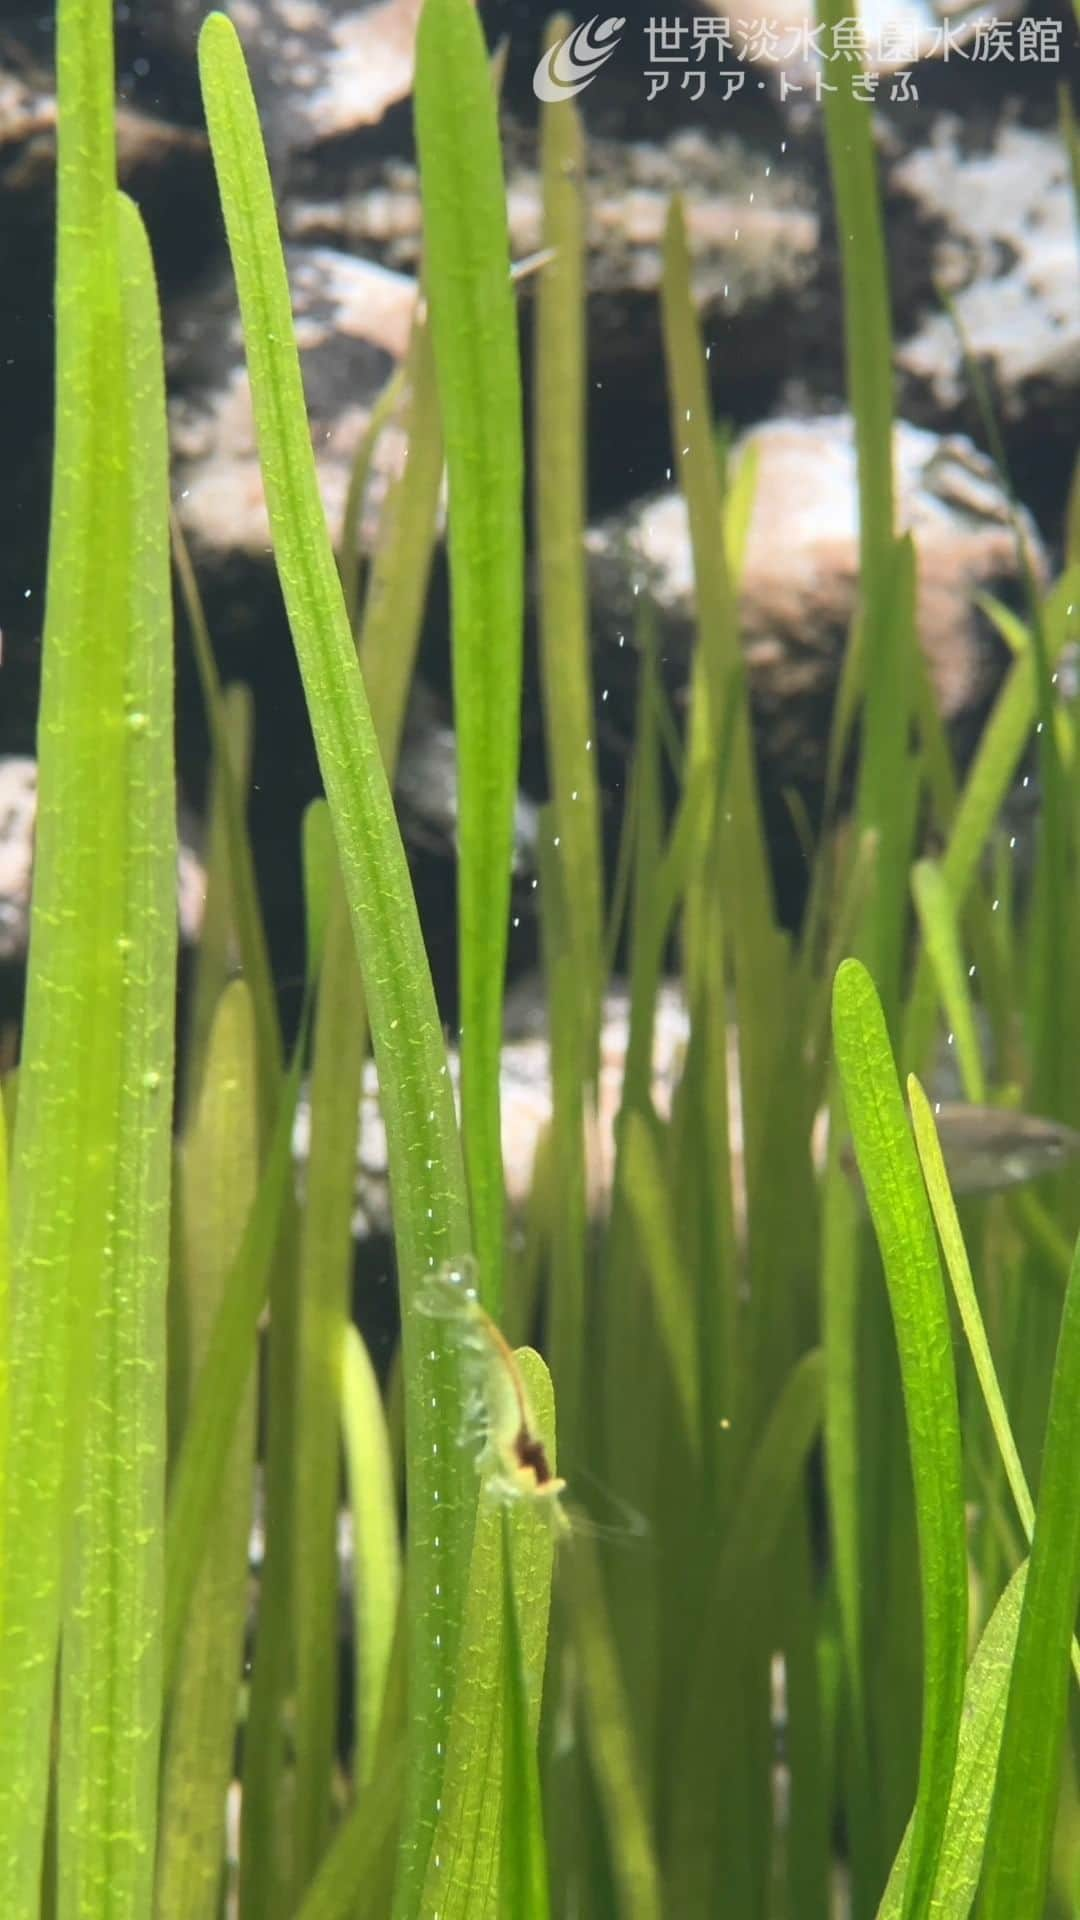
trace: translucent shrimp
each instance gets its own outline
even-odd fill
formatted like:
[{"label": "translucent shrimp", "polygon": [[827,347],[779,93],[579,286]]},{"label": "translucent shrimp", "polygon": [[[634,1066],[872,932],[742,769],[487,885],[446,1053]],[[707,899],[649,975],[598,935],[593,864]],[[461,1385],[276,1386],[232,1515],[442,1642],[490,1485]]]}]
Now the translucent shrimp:
[{"label": "translucent shrimp", "polygon": [[556,1532],[564,1533],[570,1525],[560,1500],[567,1484],[552,1471],[515,1355],[499,1328],[479,1303],[473,1259],[466,1257],[445,1264],[418,1291],[416,1309],[451,1326],[461,1354],[466,1386],[466,1433],[477,1441],[477,1466],[491,1495],[508,1502],[521,1499],[539,1502]]}]

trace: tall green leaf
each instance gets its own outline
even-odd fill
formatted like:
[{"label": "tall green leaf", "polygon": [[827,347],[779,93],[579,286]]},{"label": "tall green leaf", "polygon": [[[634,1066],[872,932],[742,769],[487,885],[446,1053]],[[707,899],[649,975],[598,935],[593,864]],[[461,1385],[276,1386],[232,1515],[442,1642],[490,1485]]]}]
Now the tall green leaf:
[{"label": "tall green leaf", "polygon": [[[584,550],[585,470],[584,144],[578,111],[569,98],[545,105],[541,120],[541,161],[544,208],[543,243],[553,256],[542,272],[537,290],[534,382],[536,415],[535,512],[545,731],[570,946],[573,953],[586,1080],[592,1080],[599,1018],[603,906],[593,693]],[[550,23],[547,44],[565,36],[569,23],[563,17]]]},{"label": "tall green leaf", "polygon": [[1064,1305],[1053,1376],[1032,1549],[1018,1633],[985,1855],[981,1920],[1003,1920],[1044,1911],[1065,1730],[1069,1653],[1080,1596],[1080,1503],[1076,1496],[1076,1464],[1080,1454],[1080,1248],[1077,1244]]},{"label": "tall green leaf", "polygon": [[81,1458],[81,1482],[63,1632],[59,1798],[59,1914],[142,1916],[151,1892],[157,1812],[156,1746],[160,1728],[165,1458],[165,1304],[170,1246],[171,1129],[177,934],[172,629],[168,528],[168,470],[161,329],[150,251],[135,207],[120,200],[118,235],[125,343],[131,547],[127,613],[129,655],[124,672],[122,757],[127,809],[126,844],[111,855],[122,864],[127,923],[120,988],[121,1092],[93,1347],[95,1376]]},{"label": "tall green leaf", "polygon": [[[145,458],[134,459],[134,412],[147,398],[151,296],[145,260],[116,192],[111,14],[107,0],[66,0],[58,15],[58,168],[54,475],[39,733],[39,800],[30,962],[11,1193],[13,1303],[10,1358],[10,1432],[0,1619],[0,1911],[28,1915],[37,1911],[60,1604],[88,1405],[103,1359],[97,1337],[99,1308],[114,1303],[115,1261],[128,1262],[128,1328],[154,1366],[149,1291],[139,1297],[134,1272],[154,1288],[151,1213],[164,1205],[155,1141],[167,1140],[170,1076],[156,1015],[172,1001],[167,956],[148,910],[161,911],[160,876],[169,868],[168,916],[174,912],[168,829],[161,839],[160,795],[168,779],[167,679],[155,679],[154,654],[168,644],[167,604],[158,600],[154,521],[160,507],[162,422],[151,413]],[[134,1911],[144,1893],[153,1828],[151,1753],[156,1715],[153,1651],[143,1639],[143,1662],[125,1649],[131,1721],[116,1802],[106,1811],[99,1761],[87,1761],[85,1809],[70,1800],[81,1767],[66,1769],[67,1861],[114,1838],[119,1911]],[[141,1590],[124,1589],[126,1623],[148,1635],[159,1595],[149,1538]],[[126,1489],[152,1503],[163,1452],[138,1413],[128,1437],[149,1448]],[[142,1072],[159,1074],[156,1086],[133,1085],[130,1025],[140,1007],[154,1013]],[[139,1247],[117,1245],[117,1199]],[[96,1566],[88,1602],[101,1601],[102,1568]],[[127,358],[127,334],[137,316],[138,338]],[[91,1713],[78,1737],[97,1738]],[[106,1744],[123,1737],[112,1719]],[[115,1375],[103,1395],[114,1408]]]},{"label": "tall green leaf", "polygon": [[924,1653],[923,1718],[919,1781],[903,1910],[904,1920],[927,1914],[943,1837],[960,1724],[967,1631],[967,1572],[958,1404],[949,1319],[933,1224],[897,1079],[881,1005],[869,975],[859,961],[847,960],[839,968],[834,986],[833,1025],[837,1059],[859,1167],[884,1266],[901,1367],[918,1525],[923,1607]]},{"label": "tall green leaf", "polygon": [[[963,1717],[955,1772],[934,1891],[933,1910],[936,1920],[967,1920],[978,1882],[1028,1565],[1024,1561],[1003,1593],[983,1634],[966,1678]],[[878,1920],[900,1920],[910,1855],[911,1829],[907,1829],[878,1911]]]},{"label": "tall green leaf", "polygon": [[238,287],[260,451],[275,552],[328,796],[362,972],[385,1119],[402,1302],[410,1520],[409,1659],[413,1730],[398,1912],[414,1915],[437,1811],[475,1504],[473,1478],[456,1440],[461,1418],[459,1387],[448,1336],[414,1308],[415,1290],[435,1265],[469,1250],[470,1234],[462,1161],[442,1039],[407,865],[368,707],[319,495],[271,184],[254,101],[235,30],[220,13],[207,20],[200,39],[200,66],[210,135]]},{"label": "tall green leaf", "polygon": [[523,601],[523,464],[520,378],[495,90],[478,14],[471,0],[425,0],[417,37],[415,116],[423,204],[425,277],[448,467],[453,679],[458,758],[458,929],[463,1137],[482,1300],[496,1318],[501,1317],[504,1223],[499,1078],[520,721]]},{"label": "tall green leaf", "polygon": [[[248,1556],[255,1446],[255,1390],[253,1372],[241,1390],[233,1435],[219,1464],[217,1497],[180,1651],[170,1717],[162,1786],[162,1822],[157,1881],[156,1920],[211,1920],[218,1913],[224,1856],[226,1800],[232,1773],[249,1596]],[[180,1194],[185,1256],[183,1264],[192,1373],[196,1379],[204,1362],[216,1314],[255,1192],[258,1157],[256,1050],[252,996],[245,982],[236,981],[226,989],[211,1030],[200,1098],[181,1151]]]},{"label": "tall green leaf", "polygon": [[[503,1920],[499,1901],[504,1784],[505,1685],[503,1587],[502,1501],[489,1485],[482,1491],[473,1545],[466,1617],[461,1641],[442,1804],[420,1907],[423,1916],[437,1912],[442,1920]],[[522,1665],[529,1694],[529,1739],[535,1740],[543,1678],[554,1546],[551,1517],[537,1500],[516,1502],[510,1521],[513,1578]],[[549,1376],[539,1356],[524,1348],[516,1356],[548,1457],[554,1463],[554,1410]]]}]

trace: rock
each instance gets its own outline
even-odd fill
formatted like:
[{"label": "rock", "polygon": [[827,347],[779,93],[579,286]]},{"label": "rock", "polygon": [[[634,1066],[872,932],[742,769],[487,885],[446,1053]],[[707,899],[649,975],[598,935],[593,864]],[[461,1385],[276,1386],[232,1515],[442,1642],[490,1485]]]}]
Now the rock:
[{"label": "rock", "polygon": [[[543,1021],[542,987],[534,976],[519,985],[514,1002],[508,1006],[508,1037],[502,1051],[502,1143],[507,1196],[512,1209],[520,1212],[529,1197],[537,1148],[551,1117],[550,1057]],[[598,1113],[587,1140],[588,1200],[593,1212],[601,1211],[608,1197],[614,1160],[614,1122],[619,1106],[629,1026],[629,999],[625,987],[615,987],[604,997]],[[391,1220],[385,1131],[378,1103],[378,1077],[371,1058],[365,1067],[358,1133],[356,1203],[353,1227],[358,1238],[389,1233]],[[688,1036],[688,1021],[679,986],[664,982],[657,997],[653,1058],[653,1097],[661,1117],[668,1115]],[[306,1092],[298,1105],[293,1137],[294,1159],[301,1170],[306,1163],[311,1130]],[[459,1097],[459,1059],[456,1049],[448,1048],[448,1064],[456,1102]],[[509,1030],[510,1021],[527,1029],[519,1038]]]},{"label": "rock", "polygon": [[[458,772],[456,736],[432,691],[419,679],[413,684],[395,777],[395,799],[403,836],[409,848],[420,848],[450,858],[456,858]],[[536,873],[537,867],[538,807],[520,791],[515,803],[512,869],[515,880]]]},{"label": "rock", "polygon": [[[201,571],[228,568],[236,585],[238,565],[251,564],[264,576],[272,571],[269,531],[242,340],[231,272],[224,267],[213,285],[196,290],[175,308],[169,329],[170,421],[178,514]],[[413,280],[325,247],[290,249],[288,259],[298,343],[323,500],[334,540],[338,540],[352,466],[374,403],[406,349],[416,294]],[[379,436],[365,504],[363,538],[372,541],[389,476],[400,468],[405,443],[399,429],[390,426]]]},{"label": "rock", "polygon": [[[389,109],[409,95],[412,86],[414,41],[421,0],[273,0],[225,0],[224,8],[241,40],[253,81],[268,149],[276,169],[286,168],[291,154],[377,125]],[[162,61],[175,71],[190,67],[193,80],[197,35],[207,10],[202,0],[172,0],[170,5],[145,9],[140,36],[150,68]]]},{"label": "rock", "polygon": [[[858,563],[856,472],[851,417],[837,414],[812,420],[775,420],[743,436],[735,457],[754,449],[759,465],[740,593],[740,624],[759,745],[775,780],[815,783],[823,772],[829,710],[855,602]],[[1008,505],[990,462],[963,438],[943,439],[901,421],[895,434],[898,525],[913,532],[918,553],[918,628],[942,715],[950,722],[964,721],[981,711],[1000,678],[1004,650],[972,599],[978,590],[1016,597],[1018,581],[1015,541]],[[636,593],[647,592],[657,608],[659,648],[667,684],[677,699],[685,695],[694,637],[693,577],[685,501],[670,491],[588,532],[597,682],[613,690],[635,671],[632,642]],[[1023,521],[1037,574],[1046,566],[1038,536],[1026,515]]]},{"label": "rock", "polygon": [[[56,103],[53,77],[50,71],[19,44],[6,40],[0,51],[0,186],[3,192],[6,218],[13,213],[19,199],[25,199],[35,219],[45,214],[54,191],[56,162]],[[122,103],[116,113],[117,166],[121,183],[140,199],[154,196],[163,174],[167,174],[173,191],[180,190],[193,168],[201,180],[209,177],[209,152],[204,134]],[[52,243],[47,221],[41,238]]]},{"label": "rock", "polygon": [[[37,763],[31,758],[18,756],[0,757],[0,962],[22,964],[26,959],[29,939],[34,837],[37,807]],[[201,929],[207,879],[200,857],[183,834],[178,849],[178,908],[181,937],[187,944],[197,941]]]},{"label": "rock", "polygon": [[[1073,191],[1065,145],[1057,134],[1005,123],[996,129],[990,146],[973,151],[963,122],[948,114],[933,121],[929,138],[891,170],[891,191],[907,198],[934,231],[933,258],[936,278],[948,289],[968,348],[989,374],[994,403],[1007,426],[1022,420],[1025,437],[1047,433],[1074,446],[1080,419],[1080,280]],[[914,335],[898,345],[896,362],[923,411],[954,419],[970,404],[970,383],[956,329],[941,309],[927,312]]]},{"label": "rock", "polygon": [[[661,251],[668,206],[674,193],[683,196],[695,296],[704,318],[714,317],[730,329],[725,350],[740,358],[740,371],[781,368],[789,334],[776,316],[811,282],[816,270],[819,223],[812,185],[798,167],[769,167],[770,153],[734,135],[686,129],[657,141],[593,139],[587,145],[587,286],[590,299],[590,333],[607,358],[640,359],[658,343],[656,302],[661,278]],[[396,270],[414,273],[419,265],[421,218],[416,167],[400,159],[338,166],[331,160],[310,169],[312,192],[301,184],[282,212],[286,232],[297,242],[321,241],[362,252]],[[532,254],[542,243],[540,179],[531,157],[536,140],[511,127],[508,131],[507,195],[511,253],[515,260]],[[643,339],[639,323],[648,304],[649,330]]]},{"label": "rock", "polygon": [[[819,102],[825,84],[834,84],[844,67],[846,49],[858,49],[867,74],[880,77],[897,75],[970,48],[977,34],[991,20],[1009,20],[1020,12],[1020,0],[1005,0],[991,9],[980,0],[945,7],[930,0],[868,0],[844,25],[847,31],[837,39],[837,53],[824,64],[819,51],[829,43],[818,13],[803,0],[751,0],[732,22],[724,0],[705,0],[726,27],[733,52],[749,66],[774,77],[780,100],[797,99],[802,91]],[[888,98],[892,89],[869,85],[867,96],[879,100]],[[794,90],[780,84],[781,71]],[[814,83],[815,72],[822,78],[820,90]],[[725,66],[735,62],[726,56]]]},{"label": "rock", "polygon": [[13,756],[0,760],[0,962],[24,960],[28,946],[30,894],[37,798],[37,764],[29,758]]}]

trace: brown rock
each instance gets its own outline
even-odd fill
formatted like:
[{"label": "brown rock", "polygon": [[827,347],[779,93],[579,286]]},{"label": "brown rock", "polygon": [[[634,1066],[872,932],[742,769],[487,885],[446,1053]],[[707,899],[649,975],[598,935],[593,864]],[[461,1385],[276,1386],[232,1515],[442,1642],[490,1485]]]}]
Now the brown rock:
[{"label": "brown rock", "polygon": [[[855,605],[858,568],[856,468],[850,416],[836,415],[808,420],[779,420],[755,429],[739,442],[735,457],[754,448],[759,465],[740,593],[740,622],[758,736],[764,754],[781,780],[816,780],[823,771],[829,707]],[[945,439],[900,422],[895,443],[898,527],[912,531],[918,554],[918,628],[942,714],[950,723],[975,714],[990,695],[1000,674],[1002,649],[972,599],[976,592],[1015,592],[1018,576],[1015,539],[1007,502],[990,463],[964,438]],[[589,532],[600,686],[623,673],[637,592],[646,591],[655,602],[666,678],[676,695],[685,690],[694,637],[693,575],[685,501],[675,492],[650,499],[623,519]],[[1045,566],[1038,536],[1026,515],[1023,522],[1037,573]]]},{"label": "brown rock", "polygon": [[[38,786],[36,761],[26,756],[0,757],[0,961],[13,964],[25,961],[29,939],[31,892]],[[178,910],[182,939],[193,944],[200,934],[206,890],[206,874],[198,854],[185,835],[178,846]]]},{"label": "brown rock", "polygon": [[[930,138],[893,169],[889,185],[935,227],[934,268],[937,279],[949,289],[967,347],[989,372],[995,405],[1006,424],[1022,422],[1026,436],[1042,431],[1074,441],[1080,413],[1080,261],[1077,254],[1074,198],[1066,148],[1057,134],[1006,124],[996,128],[991,146],[973,152],[960,119],[943,115],[934,122]],[[969,397],[970,383],[955,325],[939,307],[926,313],[916,333],[897,347],[897,363],[912,389],[941,414],[955,417]]]}]

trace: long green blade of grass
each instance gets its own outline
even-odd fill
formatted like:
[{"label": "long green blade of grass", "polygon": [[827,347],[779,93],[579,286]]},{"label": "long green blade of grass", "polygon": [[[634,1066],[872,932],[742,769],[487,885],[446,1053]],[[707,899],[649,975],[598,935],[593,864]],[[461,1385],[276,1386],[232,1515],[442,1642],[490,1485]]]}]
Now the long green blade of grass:
[{"label": "long green blade of grass", "polygon": [[732,1871],[732,1861],[717,1857],[718,1805],[716,1785],[728,1778],[741,1786],[740,1773],[748,1764],[741,1752],[732,1767],[717,1721],[725,1706],[725,1680],[732,1689],[749,1676],[737,1674],[726,1641],[766,1606],[759,1586],[771,1555],[776,1552],[810,1449],[819,1431],[823,1404],[823,1360],[819,1349],[803,1355],[788,1374],[745,1470],[739,1497],[708,1564],[703,1606],[682,1670],[683,1702],[671,1797],[670,1873],[667,1890],[675,1912],[709,1912]]},{"label": "long green blade of grass", "polygon": [[[155,1910],[156,1920],[214,1920],[220,1894],[227,1789],[232,1773],[249,1586],[248,1555],[255,1444],[255,1393],[253,1376],[242,1389],[233,1435],[219,1464],[215,1506],[179,1654],[163,1775],[161,1828]],[[183,1264],[192,1373],[198,1379],[229,1270],[239,1247],[257,1183],[258,1146],[255,1026],[250,989],[239,980],[226,989],[211,1031],[200,1098],[181,1150],[180,1194],[185,1256]]]},{"label": "long green blade of grass", "polygon": [[[172,530],[174,559],[178,583],[187,618],[213,754],[215,784],[227,852],[230,917],[243,972],[252,989],[258,1039],[261,1132],[264,1152],[273,1117],[274,1101],[283,1068],[283,1051],[264,925],[243,798],[246,786],[245,755],[237,751],[245,726],[242,709],[243,694],[238,689],[222,690],[194,569],[179,524],[174,518]],[[197,1054],[188,1062],[191,1095],[196,1091],[200,1058]],[[247,730],[249,752],[251,729],[248,717]]]},{"label": "long green blade of grass", "polygon": [[358,640],[359,656],[374,726],[389,777],[396,763],[418,644],[435,540],[443,455],[436,376],[430,326],[422,311],[416,312],[404,370],[410,400],[405,425],[409,458],[390,490],[381,516],[379,545],[373,559]]},{"label": "long green blade of grass", "polygon": [[550,1903],[539,1772],[536,1748],[536,1675],[527,1673],[518,1616],[518,1604],[515,1590],[512,1525],[504,1509],[502,1535],[503,1607],[503,1800],[500,1857],[500,1912],[520,1916],[522,1920],[550,1920]]},{"label": "long green blade of grass", "polygon": [[1076,1464],[1080,1454],[1080,1246],[1078,1242],[1065,1299],[1052,1382],[1033,1543],[1016,1648],[985,1853],[980,1920],[1009,1920],[1043,1913],[1060,1783],[1061,1759],[1065,1727],[1069,1652],[1080,1594],[1080,1504],[1076,1496]]},{"label": "long green blade of grass", "polygon": [[584,1534],[572,1540],[566,1551],[569,1624],[580,1667],[585,1733],[598,1797],[605,1820],[607,1840],[616,1888],[618,1920],[658,1920],[662,1911],[660,1878],[655,1846],[606,1605],[600,1562],[594,1542]]},{"label": "long green blade of grass", "polygon": [[[1035,666],[1029,649],[1010,669],[983,732],[955,813],[940,866],[957,916],[964,911],[992,825],[1012,781],[1036,716],[1037,690]],[[901,1056],[906,1065],[918,1072],[924,1065],[932,1042],[936,1012],[932,969],[928,954],[920,953],[908,997]],[[1044,610],[1048,658],[1053,668],[1068,635],[1071,607],[1080,596],[1080,571],[1077,567],[1061,577]]]},{"label": "long green blade of grass", "polygon": [[420,162],[425,274],[448,468],[453,677],[458,757],[458,913],[462,1126],[482,1301],[495,1319],[501,1318],[504,1226],[499,1079],[520,720],[523,602],[523,464],[520,378],[495,90],[478,15],[472,0],[425,0],[417,37],[415,120]]},{"label": "long green blade of grass", "polygon": [[[584,142],[577,108],[569,99],[546,105],[541,112],[541,156],[544,208],[543,244],[554,253],[540,277],[536,300],[535,389],[536,427],[535,512],[545,732],[567,915],[567,935],[573,953],[586,1080],[592,1080],[599,1022],[603,906],[592,672],[585,573],[585,443]],[[569,22],[562,17],[549,23],[548,44],[565,36]]]},{"label": "long green blade of grass", "polygon": [[[301,1448],[297,1424],[308,1406],[300,1404],[298,1352],[302,1337],[298,1291],[300,1220],[293,1182],[286,1180],[281,1203],[280,1225],[269,1273],[269,1336],[264,1367],[265,1395],[262,1441],[265,1547],[260,1583],[258,1631],[247,1703],[241,1797],[243,1811],[239,1867],[239,1902],[242,1919],[272,1920],[292,1911],[295,1841],[304,1831],[305,1802],[294,1825],[281,1818],[283,1787],[288,1767],[287,1728],[296,1715],[295,1604],[300,1583],[296,1579],[294,1533],[298,1518],[296,1467]],[[316,799],[304,811],[301,834],[305,936],[305,981],[296,1058],[305,1052],[311,1009],[321,972],[335,854],[326,800]],[[303,1771],[310,1772],[311,1694],[303,1701],[306,1717]],[[294,1768],[291,1781],[298,1803],[303,1791]]]},{"label": "long green blade of grass", "polygon": [[[865,619],[879,619],[884,611],[893,540],[893,490],[892,457],[893,389],[889,287],[870,108],[851,86],[840,86],[824,96],[824,123],[843,273],[844,335],[847,388],[854,420],[858,467],[860,546],[860,596]],[[844,14],[841,0],[820,0],[817,9],[829,45]],[[871,699],[874,675],[866,670]]]},{"label": "long green blade of grass", "polygon": [[541,816],[539,859],[541,934],[550,1034],[552,1113],[546,1176],[534,1165],[534,1189],[545,1176],[559,1196],[558,1205],[547,1208],[547,1230],[549,1235],[548,1352],[559,1399],[560,1430],[571,1453],[580,1447],[584,1397],[586,1270],[588,1251],[588,1206],[585,1138],[586,1068],[576,949],[569,934],[564,871],[548,828],[552,810],[545,808]]},{"label": "long green blade of grass", "polygon": [[339,568],[346,608],[351,625],[355,628],[359,609],[362,561],[360,520],[375,453],[381,436],[400,408],[406,386],[405,371],[403,365],[392,373],[374,401],[353,461],[342,517],[339,547]]},{"label": "long green blade of grass", "polygon": [[[132,980],[148,962],[140,897],[168,846],[147,855],[133,816],[134,772],[161,720],[130,698],[142,684],[134,647],[161,640],[132,621],[146,613],[149,553],[139,551],[136,594],[130,372],[126,357],[114,136],[111,9],[105,0],[66,0],[58,15],[58,147],[56,409],[53,492],[39,733],[39,799],[30,961],[11,1192],[13,1303],[10,1357],[11,1416],[0,1621],[0,1910],[15,1916],[37,1912],[61,1589],[85,1416],[97,1354],[96,1319],[115,1235],[111,1217],[118,1176],[130,1183],[140,1090],[127,1084],[127,1019]],[[152,1836],[153,1805],[147,1829],[140,1814],[123,1869],[124,1911],[138,1880],[133,1858]],[[160,1088],[160,1124],[168,1128],[168,1076]],[[136,1706],[142,1728],[153,1715],[148,1692]]]},{"label": "long green blade of grass", "polygon": [[939,993],[955,1042],[966,1098],[976,1104],[986,1104],[986,1079],[967,973],[964,966],[959,933],[948,887],[936,862],[921,859],[912,870],[912,886],[926,949],[933,967]]},{"label": "long green blade of grass", "polygon": [[337,1527],[342,1346],[349,1318],[354,1254],[352,1227],[356,1173],[356,1116],[359,1111],[366,1037],[361,984],[347,906],[335,859],[326,946],[319,987],[310,1088],[310,1136],[300,1241],[298,1378],[293,1482],[295,1495],[294,1539],[297,1670],[294,1713],[296,1837],[293,1884],[303,1891],[326,1843],[331,1807],[330,1791],[337,1717]]},{"label": "long green blade of grass", "polygon": [[265,1300],[271,1262],[278,1239],[287,1180],[291,1177],[291,1142],[302,1062],[301,1044],[283,1082],[266,1161],[242,1239],[224,1287],[170,1487],[166,1544],[166,1589],[163,1633],[166,1689],[170,1686],[188,1606],[204,1553],[215,1499],[220,1462],[228,1448],[248,1375],[255,1361],[255,1333]]},{"label": "long green blade of grass", "polygon": [[[933,1897],[934,1920],[967,1920],[977,1887],[1003,1725],[1019,1620],[1028,1568],[1026,1561],[1014,1574],[985,1629],[966,1677],[963,1717],[957,1759]],[[897,1856],[878,1911],[878,1920],[900,1920],[910,1857],[911,1831],[909,1827]]]},{"label": "long green blade of grass", "polygon": [[[751,726],[738,632],[736,603],[724,529],[724,495],[712,429],[704,352],[692,295],[689,252],[682,206],[675,200],[669,212],[664,238],[662,300],[665,351],[670,391],[671,434],[679,480],[686,497],[693,557],[699,649],[695,661],[689,729],[689,776],[703,763],[715,763],[729,701],[733,699],[731,762],[716,826],[716,843],[720,848],[725,912],[737,900],[730,932],[739,1007],[742,1102],[746,1164],[751,1173],[756,1164],[782,1006],[783,952],[773,915],[771,882],[754,767]],[[710,857],[714,839],[711,823],[701,840]],[[711,957],[702,963],[714,967],[717,959],[703,938],[698,944]],[[688,907],[692,930],[695,912],[696,881]]]},{"label": "long green blade of grass", "polygon": [[903,1910],[905,1920],[928,1913],[944,1829],[960,1724],[967,1631],[967,1571],[957,1394],[948,1315],[933,1224],[895,1072],[882,1009],[871,978],[859,961],[847,960],[839,968],[834,987],[833,1021],[836,1052],[858,1163],[883,1260],[900,1359],[915,1494],[923,1601],[924,1651],[923,1719],[918,1792]]},{"label": "long green blade of grass", "polygon": [[393,1856],[392,1852],[405,1774],[405,1754],[403,1741],[385,1755],[371,1784],[371,1790],[350,1811],[339,1828],[307,1896],[297,1911],[296,1920],[383,1920],[390,1900]]},{"label": "long green blade of grass", "polygon": [[149,245],[133,204],[120,200],[118,236],[126,362],[131,541],[123,720],[127,737],[122,756],[128,814],[126,845],[112,854],[122,861],[127,920],[120,1013],[122,1084],[98,1311],[93,1334],[94,1383],[81,1453],[81,1482],[63,1632],[59,1797],[59,1915],[142,1916],[151,1893],[157,1811],[156,1747],[161,1715],[160,1619],[163,1596],[162,1546],[165,1474],[165,1305],[170,1246],[171,1127],[177,934],[172,625],[168,548],[168,469],[161,328]]},{"label": "long green blade of grass", "polygon": [[414,1915],[436,1815],[475,1503],[471,1471],[455,1441],[461,1426],[460,1385],[448,1335],[414,1308],[414,1292],[434,1265],[467,1252],[471,1240],[460,1146],[433,991],[403,849],[362,683],[318,490],[271,183],[251,89],[236,33],[224,16],[213,15],[201,31],[200,62],[208,122],[238,286],[263,471],[276,556],[328,796],[359,954],[385,1117],[402,1301],[410,1525],[410,1682],[413,1702],[408,1801],[397,1911]]},{"label": "long green blade of grass", "polygon": [[915,1076],[909,1076],[908,1089],[915,1139],[931,1205],[961,1319],[993,1431],[1020,1520],[1029,1543],[1033,1535],[1034,1507],[1009,1423],[978,1304],[971,1271],[930,1103]]},{"label": "long green blade of grass", "polygon": [[[851,1780],[856,1796],[869,1794],[868,1732],[862,1585],[860,1575],[863,1542],[860,1517],[859,1384],[858,1310],[859,1286],[856,1198],[840,1161],[840,1130],[836,1123],[842,1107],[842,1095],[837,1090],[830,1095],[830,1135],[822,1204],[821,1251],[821,1321],[825,1368],[824,1411],[825,1469],[834,1565],[833,1570],[851,1725]],[[854,1912],[864,1912],[874,1869],[868,1855],[870,1822],[852,1805],[852,1871]]]},{"label": "long green blade of grass", "polygon": [[396,1495],[386,1420],[371,1359],[358,1332],[350,1324],[345,1331],[342,1368],[342,1420],[354,1543],[354,1632],[356,1749],[352,1776],[358,1789],[365,1785],[374,1767],[375,1743],[385,1698],[402,1575]]},{"label": "long green blade of grass", "polygon": [[[501,1829],[505,1806],[503,1608],[501,1503],[493,1491],[486,1488],[481,1497],[473,1545],[467,1613],[462,1637],[441,1810],[420,1908],[422,1916],[438,1913],[441,1920],[500,1920]],[[521,1660],[529,1693],[529,1739],[535,1743],[545,1656],[554,1546],[551,1517],[540,1510],[536,1501],[521,1500],[512,1512],[513,1579],[520,1635]],[[539,1356],[524,1348],[516,1356],[549,1459],[554,1462],[554,1410],[550,1379]]]},{"label": "long green blade of grass", "polygon": [[700,1378],[691,1317],[687,1310],[685,1279],[680,1270],[679,1240],[661,1158],[651,1128],[641,1113],[632,1111],[624,1116],[620,1155],[627,1205],[644,1252],[651,1286],[653,1312],[691,1454],[700,1453]]},{"label": "long green blade of grass", "polygon": [[[188,996],[189,1011],[180,1058],[184,1077],[181,1126],[196,1103],[209,1037],[221,995],[235,972],[239,944],[236,932],[236,908],[232,883],[224,782],[212,765],[208,799],[205,861],[206,887],[193,979]],[[250,688],[235,683],[222,694],[224,729],[237,793],[246,795],[250,781],[254,707]]]}]

